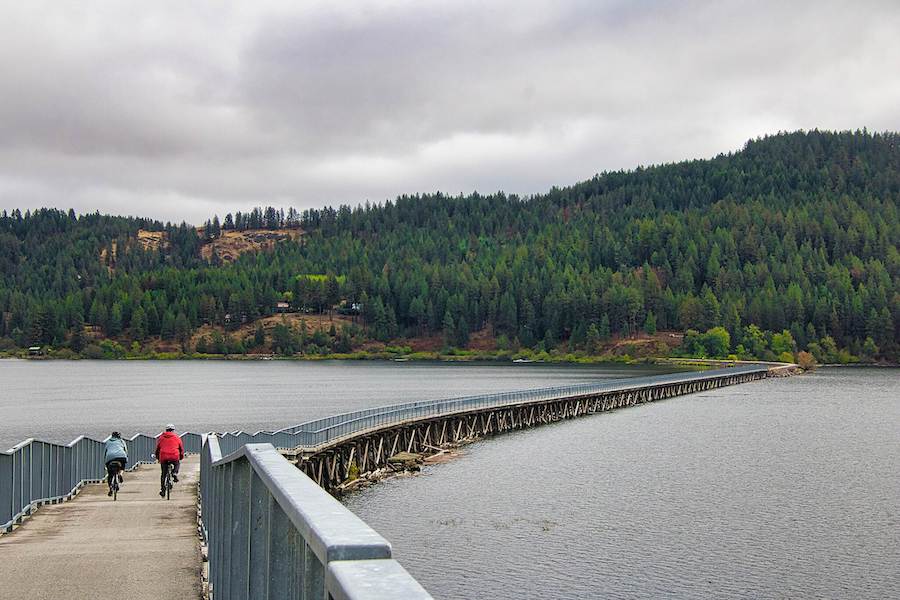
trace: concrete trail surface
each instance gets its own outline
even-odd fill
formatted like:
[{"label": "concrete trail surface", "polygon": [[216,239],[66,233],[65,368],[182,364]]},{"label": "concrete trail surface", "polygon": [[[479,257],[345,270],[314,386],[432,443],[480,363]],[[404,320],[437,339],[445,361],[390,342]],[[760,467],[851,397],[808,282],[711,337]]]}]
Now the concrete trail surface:
[{"label": "concrete trail surface", "polygon": [[105,484],[86,486],[72,501],[42,507],[17,530],[0,538],[0,596],[3,600],[96,599],[118,598],[139,600],[164,598],[175,600],[200,598],[200,557],[196,521],[197,486],[199,475],[199,458],[190,455],[182,464],[179,483],[174,486],[169,502],[159,497],[159,465],[143,465],[134,471],[124,474],[125,481],[115,502],[107,497]]}]

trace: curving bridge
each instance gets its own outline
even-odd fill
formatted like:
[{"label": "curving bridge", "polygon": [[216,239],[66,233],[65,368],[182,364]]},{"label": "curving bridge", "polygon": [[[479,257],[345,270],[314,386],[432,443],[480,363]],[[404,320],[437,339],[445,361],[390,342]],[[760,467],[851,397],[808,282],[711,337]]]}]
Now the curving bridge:
[{"label": "curving bridge", "polygon": [[[208,584],[205,589],[215,600],[237,598],[297,598],[347,600],[431,597],[392,557],[390,544],[328,493],[348,479],[385,466],[389,458],[399,451],[428,453],[448,444],[460,443],[485,436],[793,372],[794,366],[753,364],[698,372],[624,379],[604,382],[434,401],[413,402],[346,413],[276,431],[255,433],[183,434],[187,452],[199,454],[199,511],[189,510],[179,518],[184,532],[198,531],[208,551]],[[0,455],[0,531],[10,532],[31,516],[39,506],[71,499],[88,484],[103,480],[102,441],[81,437],[66,446],[30,439]],[[0,537],[0,575],[22,575],[41,563],[36,576],[54,578],[54,566],[34,561],[31,567],[24,563],[27,550],[16,546],[20,533]],[[129,456],[140,464],[150,462],[156,437],[139,435],[129,439]],[[77,527],[62,525],[53,536],[77,536]],[[96,502],[93,510],[111,510],[122,503]],[[98,570],[104,574],[94,589],[102,589],[113,570]],[[139,534],[136,539],[149,546],[153,540]],[[155,482],[156,470],[142,469]],[[35,515],[35,529],[42,515],[50,508]],[[80,496],[72,506],[87,504]],[[44,597],[34,592],[19,597]],[[152,530],[157,523],[148,522],[145,529]],[[58,581],[61,594],[67,582]]]}]

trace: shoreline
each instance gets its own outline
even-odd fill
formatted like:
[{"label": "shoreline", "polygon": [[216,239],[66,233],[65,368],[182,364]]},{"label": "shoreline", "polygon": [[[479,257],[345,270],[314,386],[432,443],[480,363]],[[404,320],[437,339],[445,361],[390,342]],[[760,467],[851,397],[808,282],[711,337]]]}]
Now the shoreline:
[{"label": "shoreline", "polygon": [[[451,353],[425,352],[402,353],[361,351],[352,353],[336,353],[321,355],[301,355],[287,356],[271,354],[244,355],[240,354],[160,353],[112,357],[86,357],[68,353],[62,356],[48,355],[30,356],[23,352],[9,353],[0,351],[0,360],[6,359],[34,361],[69,361],[92,360],[115,361],[353,361],[425,362],[465,363],[474,362],[490,362],[516,364],[577,364],[668,365],[687,368],[703,368],[764,363],[768,361],[704,358],[648,356],[644,357],[634,357],[627,355],[586,355],[579,353],[544,352],[530,353],[503,351],[458,351]],[[820,367],[864,367],[897,368],[900,364],[884,361],[870,362],[834,363],[816,364],[813,369]]]},{"label": "shoreline", "polygon": [[[312,362],[329,360],[352,361],[429,362],[492,362],[521,364],[538,363],[605,364],[648,364],[663,363],[679,360],[666,357],[632,357],[628,355],[587,355],[571,353],[557,353],[523,354],[504,351],[497,352],[467,351],[456,353],[424,352],[402,353],[361,351],[352,353],[333,353],[321,355],[300,355],[288,356],[269,354],[247,355],[236,354],[160,353],[153,354],[111,357],[87,357],[67,354],[63,356],[46,355],[38,356],[29,356],[24,353],[0,353],[0,359],[14,359],[32,361],[69,361],[92,360],[115,361],[308,361]],[[710,364],[727,363],[731,364],[735,361],[711,360]],[[702,359],[685,359],[696,362]]]},{"label": "shoreline", "polygon": [[728,366],[747,363],[758,363],[763,361],[745,361],[722,359],[707,359],[664,357],[640,357],[601,355],[550,354],[546,356],[524,359],[501,353],[475,352],[463,355],[434,353],[415,353],[411,356],[380,352],[376,353],[363,352],[348,354],[309,355],[286,356],[272,355],[215,355],[191,354],[145,356],[129,356],[113,358],[103,358],[44,356],[0,355],[0,359],[31,361],[63,361],[76,362],[84,360],[115,361],[227,361],[250,362],[274,361],[291,362],[352,361],[377,361],[405,363],[409,362],[424,363],[434,362],[457,363],[491,362],[509,364],[568,364],[583,365],[606,364],[637,365],[667,365],[686,368]]}]

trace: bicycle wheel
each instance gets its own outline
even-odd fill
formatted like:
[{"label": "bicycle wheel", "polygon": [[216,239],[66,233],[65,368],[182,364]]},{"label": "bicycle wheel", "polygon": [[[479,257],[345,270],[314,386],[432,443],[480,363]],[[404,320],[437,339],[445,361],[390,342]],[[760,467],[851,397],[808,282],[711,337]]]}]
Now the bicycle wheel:
[{"label": "bicycle wheel", "polygon": [[114,478],[113,487],[113,500],[116,501],[117,499],[117,493],[119,490],[119,483],[118,485],[117,474],[115,480]]},{"label": "bicycle wheel", "polygon": [[170,494],[173,486],[172,481],[172,469],[171,464],[167,471],[166,479],[165,484],[166,482],[166,499],[170,501]]}]

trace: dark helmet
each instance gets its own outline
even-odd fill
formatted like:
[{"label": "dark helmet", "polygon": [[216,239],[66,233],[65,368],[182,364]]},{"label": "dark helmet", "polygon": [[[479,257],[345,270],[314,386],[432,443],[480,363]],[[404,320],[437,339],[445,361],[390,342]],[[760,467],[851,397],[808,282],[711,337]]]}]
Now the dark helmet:
[{"label": "dark helmet", "polygon": [[117,431],[113,431],[111,435],[112,438],[121,438],[121,434]]}]

